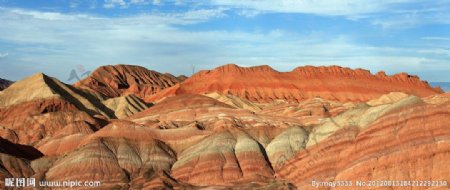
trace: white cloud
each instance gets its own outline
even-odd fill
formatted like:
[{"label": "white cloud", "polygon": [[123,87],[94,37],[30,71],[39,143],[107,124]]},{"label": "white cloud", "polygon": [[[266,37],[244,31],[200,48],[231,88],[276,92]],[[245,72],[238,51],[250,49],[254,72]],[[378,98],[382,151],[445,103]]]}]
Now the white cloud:
[{"label": "white cloud", "polygon": [[183,5],[184,4],[183,0],[175,0],[175,5]]},{"label": "white cloud", "polygon": [[110,8],[121,7],[123,8],[127,6],[127,3],[123,0],[105,0],[104,7],[105,8]]},{"label": "white cloud", "polygon": [[450,57],[450,50],[446,49],[423,49],[425,50],[420,50],[417,52],[424,54],[431,54],[444,55]]},{"label": "white cloud", "polygon": [[[181,13],[162,14],[146,14],[117,18],[111,18],[72,14],[52,13],[13,9],[1,9],[0,14],[0,41],[6,44],[14,44],[14,48],[7,50],[15,55],[9,59],[16,64],[4,64],[1,71],[7,74],[19,70],[15,67],[26,65],[29,72],[36,72],[41,71],[65,80],[70,70],[80,64],[91,70],[101,65],[122,63],[127,64],[139,64],[155,70],[177,74],[189,74],[191,64],[196,64],[196,69],[209,69],[223,64],[232,62],[244,65],[252,65],[269,64],[277,69],[286,71],[301,65],[340,65],[354,68],[361,67],[374,71],[385,70],[389,73],[404,71],[415,73],[423,71],[450,70],[447,55],[424,51],[417,47],[402,48],[386,47],[375,47],[354,43],[351,36],[342,35],[330,36],[294,33],[278,29],[267,32],[228,31],[224,30],[198,31],[184,30],[174,25],[186,25],[204,22],[210,19],[225,16],[226,8],[222,9],[208,9],[194,10]],[[4,76],[16,80],[17,76]]]},{"label": "white cloud", "polygon": [[449,41],[450,39],[450,37],[445,37],[433,36],[429,36],[427,37],[422,37],[421,39],[426,40],[430,40],[445,41]]},{"label": "white cloud", "polygon": [[149,0],[130,0],[129,4],[134,5],[146,5],[150,3]]},{"label": "white cloud", "polygon": [[76,1],[72,1],[69,3],[69,7],[72,8],[77,8],[79,5],[80,4]]},{"label": "white cloud", "polygon": [[210,3],[215,5],[226,6],[271,12],[296,13],[301,13],[332,16],[349,16],[374,13],[385,9],[394,4],[409,2],[414,2],[414,0],[380,0],[376,1],[368,0],[326,0],[328,1],[320,0],[281,0],[275,1],[271,0],[249,1],[221,0],[211,0]]},{"label": "white cloud", "polygon": [[206,5],[221,6],[235,9],[236,13],[243,16],[250,17],[266,13],[298,13],[325,16],[341,16],[351,20],[367,20],[372,24],[386,29],[397,28],[402,29],[414,27],[427,24],[450,24],[450,4],[449,0],[439,1],[411,0],[379,0],[375,1],[371,0],[276,0],[243,1],[227,0],[210,0]]},{"label": "white cloud", "polygon": [[185,20],[188,21],[195,21],[193,22],[200,20],[207,20],[211,18],[219,18],[224,17],[227,15],[223,12],[227,10],[226,9],[220,8],[216,9],[202,9],[189,11],[183,14],[179,15],[180,16]]},{"label": "white cloud", "polygon": [[[118,7],[121,8],[128,8],[129,6],[138,5],[146,5],[150,4],[150,0],[127,0],[129,1],[123,0],[105,0],[103,6],[105,8],[109,9]],[[151,4],[158,5],[162,3],[161,0],[153,0]]]},{"label": "white cloud", "polygon": [[56,12],[49,12],[31,11],[27,10],[27,11],[20,9],[9,9],[1,8],[0,6],[0,11],[5,11],[5,13],[11,13],[11,15],[18,15],[27,17],[31,17],[35,19],[46,20],[53,21],[62,20],[66,20],[66,21],[78,19],[89,18],[90,16],[82,14],[70,15],[60,13]]},{"label": "white cloud", "polygon": [[153,0],[152,4],[155,5],[161,5],[162,4],[161,0]]},{"label": "white cloud", "polygon": [[235,12],[238,14],[238,15],[250,18],[254,17],[261,14],[263,12],[256,10],[242,9],[244,10],[239,10]]},{"label": "white cloud", "polygon": [[8,51],[7,53],[0,53],[0,58],[3,58],[8,56],[9,55]]},{"label": "white cloud", "polygon": [[[2,72],[9,73],[18,71],[11,68],[20,65],[28,65],[24,72],[32,70],[35,72],[42,71],[55,76],[61,77],[61,70],[68,69],[72,65],[83,63],[92,70],[99,65],[119,63],[142,64],[155,63],[159,69],[168,69],[159,63],[175,63],[174,59],[181,59],[194,61],[193,57],[199,58],[200,49],[210,49],[204,47],[212,37],[204,38],[201,34],[181,31],[171,25],[184,25],[202,22],[218,16],[223,16],[220,10],[208,10],[204,9],[177,13],[166,13],[144,14],[133,16],[117,18],[112,18],[50,12],[30,11],[29,10],[0,8],[0,19],[2,23],[0,27],[0,51],[5,48],[4,44],[13,44],[14,60],[14,64],[8,64],[2,62]],[[175,72],[181,72],[180,66],[174,66]],[[172,56],[175,54],[184,54],[181,56]],[[16,79],[21,75],[11,76]]]},{"label": "white cloud", "polygon": [[[387,14],[372,19],[372,25],[379,26],[385,29],[404,29],[411,28],[419,26],[434,24],[439,24],[446,25],[450,24],[450,12],[447,10],[450,9],[450,3],[446,5],[441,5],[447,8],[440,8],[424,10],[420,10],[414,9],[394,12],[390,14],[386,13]],[[434,6],[439,6],[438,4],[434,4],[431,2],[430,4]]]}]

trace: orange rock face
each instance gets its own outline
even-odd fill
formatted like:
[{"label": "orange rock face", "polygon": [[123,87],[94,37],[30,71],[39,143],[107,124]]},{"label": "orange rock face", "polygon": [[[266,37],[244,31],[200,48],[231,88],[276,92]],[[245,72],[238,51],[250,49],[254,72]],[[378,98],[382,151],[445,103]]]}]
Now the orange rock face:
[{"label": "orange rock face", "polygon": [[330,100],[334,100],[343,102],[348,101],[366,101],[376,98],[381,95],[391,92],[404,92],[422,97],[443,92],[439,89],[434,89],[425,82],[421,81],[417,76],[412,76],[404,73],[388,76],[382,72],[372,75],[369,71],[360,69],[354,70],[337,66],[323,67],[315,67],[311,66],[299,67],[290,72],[279,72],[274,70],[268,66],[247,67],[240,67],[236,65],[230,64],[208,71],[202,71],[189,78],[179,85],[172,87],[152,96],[146,98],[146,101],[156,101],[160,99],[171,95],[188,93],[203,94],[214,92],[218,92],[224,94],[229,94],[256,102],[268,102],[279,99],[297,102],[306,99],[318,97]]},{"label": "orange rock face", "polygon": [[104,97],[110,98],[130,94],[136,95],[142,98],[148,96],[152,95],[166,88],[174,85],[186,79],[182,75],[178,78],[168,74],[162,74],[158,72],[149,70],[143,67],[128,65],[111,65],[109,66],[103,66],[97,69],[88,77],[74,84],[74,86],[91,91],[92,92],[98,93]]}]

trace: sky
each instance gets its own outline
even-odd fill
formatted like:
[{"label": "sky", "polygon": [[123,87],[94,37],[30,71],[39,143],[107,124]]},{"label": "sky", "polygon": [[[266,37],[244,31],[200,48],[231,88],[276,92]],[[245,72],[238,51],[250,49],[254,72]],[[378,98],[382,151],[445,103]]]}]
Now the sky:
[{"label": "sky", "polygon": [[234,0],[34,0],[0,0],[0,78],[15,80],[40,72],[56,77],[65,83],[72,83],[76,81],[69,81],[71,71],[75,70],[79,75],[103,65],[118,64],[140,65],[161,72],[189,75],[196,71],[204,69],[212,69],[223,64],[234,63],[241,66],[268,65],[279,71],[289,71],[299,66],[310,65],[338,65],[346,67],[367,69],[374,73],[382,70],[390,74],[405,72],[416,75],[430,82],[450,82],[450,0],[250,0],[244,1]]}]

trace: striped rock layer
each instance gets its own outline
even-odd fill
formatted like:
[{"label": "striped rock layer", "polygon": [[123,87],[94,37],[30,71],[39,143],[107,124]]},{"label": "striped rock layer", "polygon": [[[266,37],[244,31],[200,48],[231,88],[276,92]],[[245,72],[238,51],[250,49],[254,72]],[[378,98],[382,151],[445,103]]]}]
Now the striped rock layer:
[{"label": "striped rock layer", "polygon": [[[448,167],[450,160],[450,102],[438,105],[420,104],[412,105],[393,111],[382,116],[364,129],[357,126],[344,127],[319,143],[309,147],[292,158],[276,171],[277,177],[293,182],[298,188],[313,189],[310,182],[315,179],[319,179],[323,181],[346,180],[446,180],[450,179],[450,171]],[[411,189],[422,189],[425,187],[415,187]]]},{"label": "striped rock layer", "polygon": [[185,79],[184,76],[178,78],[169,74],[163,74],[155,71],[149,70],[143,67],[130,65],[109,65],[100,67],[94,71],[86,78],[75,83],[74,86],[94,93],[106,98],[119,97],[123,95],[133,94],[141,98],[155,94],[165,88],[175,85]]},{"label": "striped rock layer", "polygon": [[275,70],[268,66],[242,67],[233,64],[229,64],[217,68],[213,70],[201,71],[181,83],[166,89],[159,93],[145,98],[149,102],[154,102],[165,97],[180,94],[192,93],[195,94],[206,94],[216,92],[222,94],[228,94],[255,102],[270,102],[274,100],[286,100],[296,102],[317,97],[344,102],[353,101],[367,101],[373,99],[390,92],[402,92],[422,97],[431,95],[441,93],[442,89],[435,89],[429,86],[427,82],[421,81],[418,77],[402,73],[389,76],[382,72],[373,75],[368,70],[358,69],[354,70],[337,66],[321,67],[308,66],[298,67],[289,72],[280,72]]},{"label": "striped rock layer", "polygon": [[[16,82],[0,93],[0,177],[33,177],[37,180],[79,180],[101,180],[102,186],[95,189],[307,189],[311,189],[311,181],[366,180],[450,180],[449,168],[450,142],[450,94],[441,94],[416,78],[404,74],[388,76],[382,74],[370,75],[366,71],[332,67],[305,67],[289,72],[278,72],[266,66],[246,68],[229,65],[211,71],[201,72],[182,83],[159,90],[155,95],[168,91],[177,92],[152,104],[146,103],[135,93],[118,91],[117,97],[109,98],[101,90],[97,91],[70,86],[41,73]],[[211,86],[202,80],[212,75],[228,76],[230,72],[235,79],[223,78],[214,82],[217,86]],[[199,82],[207,91],[190,93],[182,89],[197,89],[197,83],[186,87],[190,80]],[[278,83],[265,94],[261,92],[253,94],[251,85],[263,90],[268,83]],[[105,77],[110,71],[115,76],[130,75],[128,68],[120,72],[105,70]],[[385,85],[372,91],[367,90],[375,80]],[[330,88],[330,76],[343,78],[334,82],[339,88]],[[301,85],[308,78],[316,88]],[[226,91],[221,91],[223,83],[228,85]],[[297,83],[285,83],[288,77]],[[238,81],[237,78],[248,76],[247,80]],[[303,97],[299,91],[312,93]],[[0,189],[4,188],[4,181],[0,180]],[[412,187],[408,189],[426,189],[423,187]],[[334,92],[326,98],[327,91]],[[358,84],[367,83],[368,87]]]}]

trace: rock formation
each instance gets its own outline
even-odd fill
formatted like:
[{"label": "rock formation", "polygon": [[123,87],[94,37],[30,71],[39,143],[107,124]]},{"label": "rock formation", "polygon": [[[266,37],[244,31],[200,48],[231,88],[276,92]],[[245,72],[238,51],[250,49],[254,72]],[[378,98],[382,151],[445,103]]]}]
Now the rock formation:
[{"label": "rock formation", "polygon": [[212,135],[181,153],[172,168],[172,173],[174,178],[183,182],[198,186],[209,186],[213,185],[230,186],[237,184],[256,182],[265,182],[273,178],[273,171],[270,165],[265,158],[265,152],[258,142],[244,133],[229,131]]},{"label": "rock formation", "polygon": [[93,95],[82,91],[71,86],[63,83],[56,79],[45,75],[41,73],[39,73],[32,76],[16,82],[0,94],[0,108],[21,105],[19,104],[34,101],[41,101],[45,99],[57,99],[71,103],[80,110],[92,115],[102,115],[106,117],[114,117],[112,111],[107,108]]},{"label": "rock formation", "polygon": [[[313,189],[310,184],[312,179],[320,179],[324,181],[345,180],[450,180],[450,172],[445,166],[449,164],[450,130],[450,118],[450,101],[438,105],[420,104],[408,105],[400,109],[388,112],[370,124],[365,128],[361,129],[359,125],[351,125],[343,126],[329,137],[303,151],[287,162],[276,172],[278,177],[293,182],[298,188]],[[415,187],[419,189],[425,187]]]},{"label": "rock formation", "polygon": [[93,96],[89,94],[65,84],[55,79],[40,73],[16,82],[0,94],[0,126],[2,126],[0,133],[5,138],[15,143],[34,145],[43,139],[51,136],[64,127],[74,122],[84,122],[96,129],[100,128],[106,118],[115,118],[114,113]]},{"label": "rock formation", "polygon": [[248,110],[256,112],[256,111],[260,111],[262,109],[263,105],[254,103],[242,98],[236,97],[235,96],[226,94],[227,95],[216,93],[218,92],[215,92],[207,94],[204,95],[215,99],[221,102],[225,103],[234,107]]},{"label": "rock formation", "polygon": [[366,70],[358,69],[354,70],[337,66],[321,67],[306,66],[297,68],[290,72],[278,72],[268,66],[242,67],[233,64],[229,64],[212,70],[202,71],[192,76],[179,85],[176,85],[152,96],[145,98],[146,101],[153,102],[165,97],[177,94],[193,93],[196,94],[204,94],[216,92],[222,94],[228,94],[255,102],[269,102],[279,99],[298,102],[303,100],[317,97],[344,102],[351,101],[367,101],[390,92],[402,92],[422,97],[439,93],[443,90],[431,88],[427,82],[421,81],[418,77],[402,73],[390,76],[385,75],[384,72],[380,72],[375,75]]},{"label": "rock formation", "polygon": [[[42,180],[59,181],[71,180],[84,181],[101,181],[101,186],[94,189],[317,189],[311,186],[311,180],[326,182],[344,180],[368,180],[445,180],[450,183],[450,96],[430,87],[416,77],[403,74],[387,76],[383,73],[372,75],[367,71],[336,67],[300,67],[290,72],[278,72],[267,66],[244,68],[233,65],[227,65],[211,71],[202,71],[187,79],[150,71],[139,67],[118,65],[101,67],[89,77],[72,86],[40,73],[16,82],[0,93],[0,178],[35,178],[37,182]],[[0,180],[0,190],[5,188],[4,180]],[[425,187],[413,187],[407,189],[425,189]],[[433,190],[441,187],[426,187]],[[352,187],[335,189],[356,189]]]},{"label": "rock formation", "polygon": [[0,176],[3,180],[0,181],[0,187],[3,189],[5,186],[5,178],[20,178],[31,177],[34,172],[30,166],[30,161],[44,156],[44,155],[33,147],[25,145],[16,144],[9,141],[0,137]]},{"label": "rock formation", "polygon": [[186,79],[184,76],[176,77],[170,74],[164,74],[144,68],[144,67],[128,65],[109,65],[100,67],[91,73],[90,76],[74,84],[74,86],[100,95],[106,98],[118,97],[124,95],[133,94],[141,98],[152,95],[166,88],[174,85]]},{"label": "rock formation", "polygon": [[117,118],[123,118],[134,114],[142,111],[150,107],[150,104],[149,104],[145,102],[134,94],[129,94],[131,95],[127,95],[115,98],[111,98],[106,100],[102,102],[105,106],[114,111]]}]

